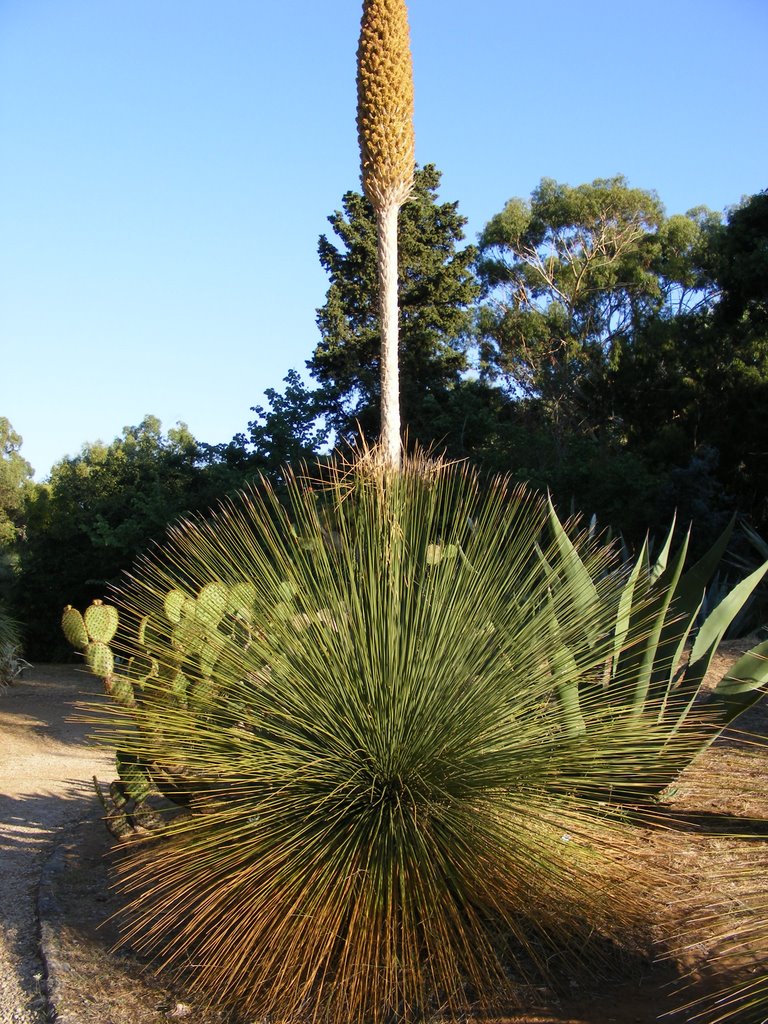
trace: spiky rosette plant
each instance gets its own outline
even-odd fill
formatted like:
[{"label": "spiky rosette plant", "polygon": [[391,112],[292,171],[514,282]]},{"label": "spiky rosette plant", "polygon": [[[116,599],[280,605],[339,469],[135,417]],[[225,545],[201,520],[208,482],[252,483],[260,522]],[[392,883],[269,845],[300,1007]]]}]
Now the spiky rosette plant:
[{"label": "spiky rosette plant", "polygon": [[415,145],[413,121],[414,91],[406,0],[364,0],[357,58],[357,122],[364,192],[376,213],[381,343],[381,452],[392,465],[399,464],[401,447],[400,430],[398,346],[398,262],[397,223],[399,210],[410,194],[413,182]]},{"label": "spiky rosette plant", "polygon": [[[250,1017],[363,1022],[406,1019],[519,997],[521,986],[542,976],[555,983],[568,965],[636,932],[650,885],[632,850],[633,832],[602,798],[607,775],[626,785],[679,750],[659,743],[655,719],[604,713],[597,696],[578,705],[588,730],[574,729],[568,694],[587,679],[598,692],[620,591],[606,551],[577,544],[592,581],[584,594],[562,562],[572,554],[551,535],[546,504],[500,479],[485,489],[469,469],[408,460],[399,472],[377,457],[330,471],[322,484],[289,477],[287,507],[265,486],[224,504],[213,517],[174,526],[165,547],[143,562],[120,598],[122,628],[113,644],[127,666],[142,664],[130,680],[136,700],[115,706],[101,736],[155,776],[172,779],[190,813],[170,820],[161,844],[135,845],[121,870],[120,885],[132,898],[130,934],[169,966],[194,965],[192,980],[213,998],[232,1002]],[[152,622],[153,671],[143,648]]]}]

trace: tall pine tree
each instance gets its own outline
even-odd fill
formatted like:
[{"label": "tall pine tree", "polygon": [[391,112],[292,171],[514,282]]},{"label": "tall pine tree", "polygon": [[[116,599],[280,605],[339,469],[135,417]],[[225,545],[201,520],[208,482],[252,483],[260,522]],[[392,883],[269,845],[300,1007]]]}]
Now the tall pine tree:
[{"label": "tall pine tree", "polygon": [[[472,306],[479,290],[471,268],[476,253],[473,246],[460,247],[466,219],[458,213],[458,203],[438,203],[440,172],[431,163],[416,170],[411,198],[401,209],[398,223],[400,331],[399,338],[401,414],[410,439],[428,443],[435,438],[427,398],[443,399],[458,385],[468,365],[466,349],[472,323]],[[342,209],[328,218],[339,241],[338,245],[323,235],[319,243],[320,262],[331,278],[326,301],[316,317],[322,338],[307,366],[323,390],[330,424],[343,436],[355,436],[360,428],[369,440],[378,436],[380,404],[380,344],[378,283],[376,265],[377,239],[375,212],[362,193],[349,192],[343,196]]]}]

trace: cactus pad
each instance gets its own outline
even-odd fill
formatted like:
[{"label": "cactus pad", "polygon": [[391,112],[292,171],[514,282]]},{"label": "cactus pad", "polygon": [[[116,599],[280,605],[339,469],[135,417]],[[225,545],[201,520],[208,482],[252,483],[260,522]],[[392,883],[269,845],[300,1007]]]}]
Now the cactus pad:
[{"label": "cactus pad", "polygon": [[119,624],[119,617],[117,609],[113,606],[104,604],[96,599],[86,610],[84,616],[84,623],[90,640],[104,644],[109,644],[115,634]]},{"label": "cactus pad", "polygon": [[229,591],[228,604],[228,611],[239,618],[247,620],[251,619],[256,598],[256,589],[252,583],[248,582],[241,582],[232,586]]},{"label": "cactus pad", "polygon": [[187,677],[183,672],[180,671],[175,674],[170,683],[170,691],[174,697],[182,701],[186,696],[189,685],[189,681]]},{"label": "cactus pad", "polygon": [[80,612],[72,606],[67,605],[64,610],[61,621],[61,627],[68,642],[78,650],[83,650],[88,646],[89,639],[84,620]]},{"label": "cactus pad", "polygon": [[136,703],[132,684],[130,680],[123,676],[116,676],[112,675],[105,678],[104,684],[106,693],[113,698],[119,703],[127,707],[131,707]]},{"label": "cactus pad", "polygon": [[114,658],[111,650],[106,643],[98,642],[93,642],[88,645],[85,652],[85,656],[87,664],[91,672],[106,679],[112,675],[114,671]]},{"label": "cactus pad", "polygon": [[188,599],[186,594],[182,591],[178,589],[172,589],[166,593],[163,604],[164,610],[167,617],[171,622],[176,623],[180,622],[183,608]]},{"label": "cactus pad", "polygon": [[116,757],[118,775],[124,785],[124,789],[128,796],[138,802],[144,801],[151,791],[152,786],[149,778],[144,768],[133,755],[118,751]]},{"label": "cactus pad", "polygon": [[211,582],[203,587],[199,593],[196,602],[196,618],[209,629],[215,629],[218,625],[226,612],[229,598],[228,588],[221,582]]},{"label": "cactus pad", "polygon": [[209,708],[219,690],[218,684],[210,677],[202,678],[195,682],[189,693],[190,705],[194,708],[203,711]]},{"label": "cactus pad", "polygon": [[131,679],[138,680],[141,684],[150,678],[157,677],[159,673],[159,665],[156,659],[147,654],[139,654],[129,659],[128,664],[128,674]]}]

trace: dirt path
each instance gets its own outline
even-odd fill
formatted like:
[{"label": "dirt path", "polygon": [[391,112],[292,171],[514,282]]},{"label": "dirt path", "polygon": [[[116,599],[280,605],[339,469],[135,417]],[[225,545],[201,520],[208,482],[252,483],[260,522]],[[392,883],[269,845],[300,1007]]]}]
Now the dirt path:
[{"label": "dirt path", "polygon": [[111,776],[111,757],[86,744],[87,726],[66,720],[74,712],[73,704],[82,697],[97,698],[100,682],[69,667],[48,667],[29,670],[22,681],[12,687],[0,689],[0,1024],[43,1024],[47,1020],[43,965],[38,945],[37,888],[44,859],[63,828],[92,813],[95,800],[91,779],[94,774]]}]

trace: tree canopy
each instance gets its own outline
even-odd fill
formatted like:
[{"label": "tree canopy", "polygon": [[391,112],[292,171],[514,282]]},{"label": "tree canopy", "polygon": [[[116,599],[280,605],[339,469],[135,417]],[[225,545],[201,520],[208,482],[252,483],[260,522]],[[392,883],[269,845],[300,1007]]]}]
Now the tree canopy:
[{"label": "tree canopy", "polygon": [[13,428],[7,417],[0,417],[0,549],[6,549],[16,542],[20,526],[25,494],[28,490],[33,472],[32,467],[21,455],[22,438]]},{"label": "tree canopy", "polygon": [[630,187],[622,175],[574,187],[544,178],[528,200],[513,198],[488,223],[481,235],[478,268],[486,296],[478,318],[486,371],[503,378],[516,396],[539,400],[554,428],[582,431],[594,429],[610,418],[612,410],[605,407],[605,382],[647,323],[689,308],[693,296],[708,288],[696,264],[712,217],[706,210],[667,220],[656,193]]},{"label": "tree canopy", "polygon": [[108,443],[86,443],[78,456],[60,461],[52,470],[48,483],[37,487],[27,500],[28,535],[20,550],[20,567],[23,579],[14,602],[27,629],[27,643],[31,655],[48,654],[58,641],[57,621],[65,604],[82,604],[104,595],[108,587],[153,542],[161,540],[168,525],[184,512],[208,509],[242,479],[220,462],[209,457],[205,446],[197,442],[183,423],[163,434],[159,419],[148,415],[138,426],[125,427],[121,436]]}]

